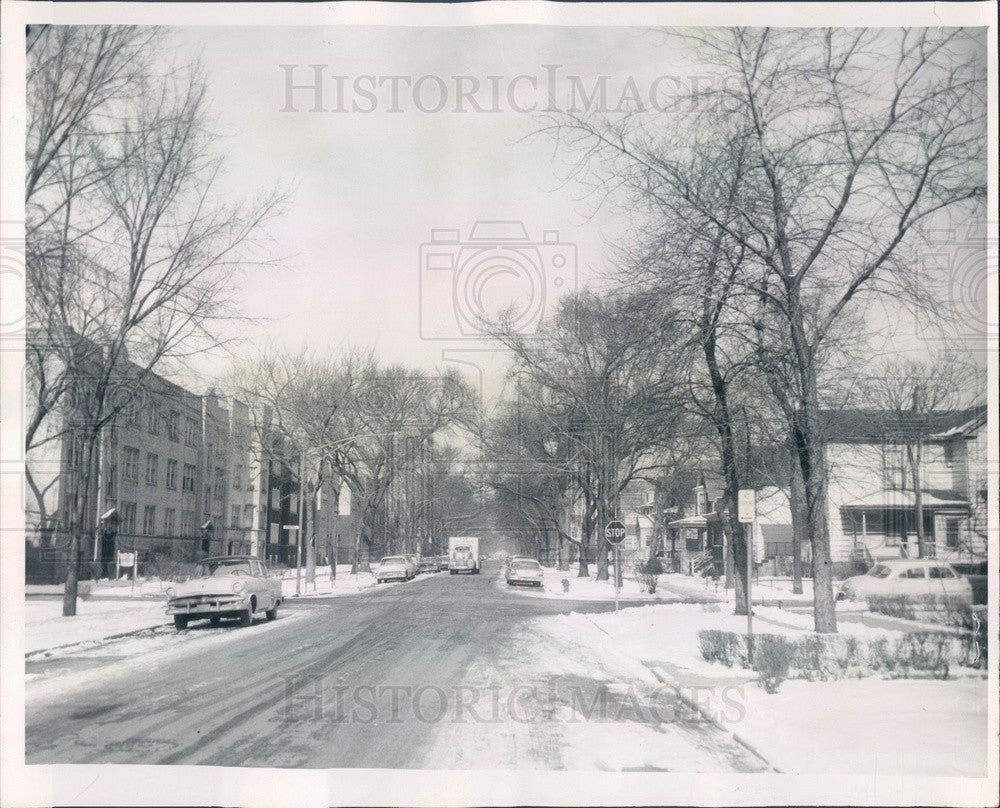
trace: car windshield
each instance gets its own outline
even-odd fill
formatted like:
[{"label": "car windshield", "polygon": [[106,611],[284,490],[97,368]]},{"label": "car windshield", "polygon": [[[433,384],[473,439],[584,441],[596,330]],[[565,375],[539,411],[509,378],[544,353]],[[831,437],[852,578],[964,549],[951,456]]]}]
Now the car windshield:
[{"label": "car windshield", "polygon": [[513,569],[531,570],[535,570],[539,568],[538,562],[532,561],[517,561],[512,564]]},{"label": "car windshield", "polygon": [[216,560],[208,562],[203,562],[199,564],[194,577],[209,577],[242,574],[250,575],[250,562],[242,559],[235,560]]},{"label": "car windshield", "polygon": [[468,557],[471,553],[471,549],[467,546],[459,546],[454,548],[454,555],[461,557]]},{"label": "car windshield", "polygon": [[380,563],[384,566],[395,565],[402,565],[406,563],[404,558],[400,557],[388,557],[382,559]]},{"label": "car windshield", "polygon": [[877,565],[869,571],[868,575],[874,577],[883,579],[887,577],[891,574],[891,569],[884,565]]}]

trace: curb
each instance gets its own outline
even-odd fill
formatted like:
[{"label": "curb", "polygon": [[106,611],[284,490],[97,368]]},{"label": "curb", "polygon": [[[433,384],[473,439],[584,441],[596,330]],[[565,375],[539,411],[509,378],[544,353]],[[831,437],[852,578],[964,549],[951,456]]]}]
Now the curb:
[{"label": "curb", "polygon": [[729,730],[697,703],[683,694],[670,679],[665,676],[657,666],[644,662],[644,666],[649,669],[660,683],[670,687],[678,698],[688,707],[693,710],[703,719],[720,731],[730,736],[736,742],[762,761],[774,772],[781,774],[782,770],[775,766],[752,744],[738,734]]},{"label": "curb", "polygon": [[37,650],[25,653],[25,660],[56,651],[85,646],[96,645],[111,641],[149,634],[150,635],[156,634],[161,629],[174,628],[173,623],[163,623],[136,629],[131,631],[118,633],[98,638],[78,641]]}]

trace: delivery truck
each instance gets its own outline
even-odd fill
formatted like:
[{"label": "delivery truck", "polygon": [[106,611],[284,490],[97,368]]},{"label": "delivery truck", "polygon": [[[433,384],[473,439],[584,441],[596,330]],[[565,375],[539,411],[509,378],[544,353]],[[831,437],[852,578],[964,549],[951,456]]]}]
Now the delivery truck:
[{"label": "delivery truck", "polygon": [[459,573],[480,574],[480,563],[479,537],[449,537],[449,571],[452,576]]}]

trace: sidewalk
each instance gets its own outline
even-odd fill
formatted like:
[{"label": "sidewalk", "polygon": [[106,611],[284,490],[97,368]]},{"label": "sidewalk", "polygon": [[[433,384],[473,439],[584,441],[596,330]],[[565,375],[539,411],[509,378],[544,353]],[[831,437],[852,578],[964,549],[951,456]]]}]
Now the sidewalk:
[{"label": "sidewalk", "polygon": [[[766,694],[753,671],[704,661],[696,633],[704,628],[745,632],[747,618],[733,615],[728,604],[654,604],[597,615],[570,614],[538,619],[538,628],[586,646],[602,657],[610,671],[628,658],[645,665],[660,681],[698,708],[702,715],[738,737],[784,773],[897,774],[981,777],[986,774],[988,681],[981,673],[962,669],[947,680],[870,678],[829,681],[785,680],[776,694]],[[755,610],[754,631],[800,637],[811,632],[812,616],[760,605]],[[859,622],[841,624],[841,634],[892,636],[897,632]]]}]

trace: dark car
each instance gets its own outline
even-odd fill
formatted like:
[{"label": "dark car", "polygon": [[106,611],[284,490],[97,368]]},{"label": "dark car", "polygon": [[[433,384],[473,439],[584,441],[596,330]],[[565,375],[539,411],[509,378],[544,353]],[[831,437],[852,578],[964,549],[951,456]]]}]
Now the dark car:
[{"label": "dark car", "polygon": [[418,573],[433,573],[439,571],[439,563],[437,557],[422,557],[418,565]]}]

